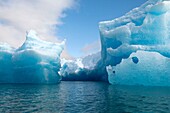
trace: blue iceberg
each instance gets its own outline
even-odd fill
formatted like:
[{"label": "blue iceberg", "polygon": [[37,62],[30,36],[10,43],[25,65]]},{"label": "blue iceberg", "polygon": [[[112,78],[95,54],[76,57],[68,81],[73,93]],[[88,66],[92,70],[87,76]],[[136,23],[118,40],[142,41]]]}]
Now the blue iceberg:
[{"label": "blue iceberg", "polygon": [[0,82],[7,83],[57,83],[60,81],[61,77],[58,73],[60,69],[60,55],[64,48],[65,42],[60,43],[62,44],[48,42],[40,40],[37,35],[35,31],[31,30],[31,31],[27,33],[26,40],[22,46],[17,49],[13,49],[13,48],[6,44],[1,44],[0,47],[0,61],[1,65],[0,66],[0,73],[1,77],[0,78]]},{"label": "blue iceberg", "polygon": [[12,57],[13,54],[14,52],[16,50],[9,45],[5,43],[1,43],[3,44],[0,44],[0,83],[8,83],[12,81],[13,68],[12,59],[11,61]]},{"label": "blue iceberg", "polygon": [[0,44],[0,83],[58,83],[61,79],[65,80],[102,81],[107,81],[111,84],[132,85],[164,86],[170,86],[170,40],[170,0],[148,0],[147,2],[139,7],[132,10],[123,16],[119,18],[109,21],[100,22],[99,25],[101,41],[101,52],[94,54],[89,55],[85,57],[72,60],[60,59],[60,55],[64,48],[65,42],[59,43],[55,43],[43,41],[39,39],[35,31],[31,31],[27,33],[26,40],[21,47],[16,49],[7,44]]},{"label": "blue iceberg", "polygon": [[72,60],[61,59],[61,63],[62,67],[60,71],[60,75],[62,76],[62,80],[67,81],[100,81],[103,75],[99,72],[98,71],[97,63],[101,60],[101,57],[100,52],[97,52],[97,53],[86,56],[85,57]]},{"label": "blue iceberg", "polygon": [[169,45],[170,39],[170,0],[150,0],[141,6],[130,11],[130,12],[119,18],[109,21],[100,22],[99,26],[100,30],[101,39],[102,47],[102,58],[103,66],[105,67],[108,74],[108,79],[109,83],[113,84],[132,85],[136,85],[136,84],[140,85],[161,86],[170,86],[170,73],[169,69],[170,65],[169,66],[170,58],[170,43]]}]

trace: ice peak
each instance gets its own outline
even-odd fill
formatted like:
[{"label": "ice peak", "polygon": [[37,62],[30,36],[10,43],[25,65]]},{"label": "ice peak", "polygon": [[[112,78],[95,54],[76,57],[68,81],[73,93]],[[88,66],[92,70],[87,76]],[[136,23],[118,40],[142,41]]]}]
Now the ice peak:
[{"label": "ice peak", "polygon": [[152,6],[150,10],[149,9],[149,13],[156,15],[164,14],[165,13],[170,10],[170,1],[168,0],[165,1],[165,0],[161,2],[158,2],[156,5]]},{"label": "ice peak", "polygon": [[27,35],[28,35],[32,34],[37,35],[37,32],[36,31],[31,29],[32,30],[26,31]]},{"label": "ice peak", "polygon": [[33,30],[29,30],[31,31],[27,31],[26,34],[26,39],[39,39],[38,36],[37,32]]}]

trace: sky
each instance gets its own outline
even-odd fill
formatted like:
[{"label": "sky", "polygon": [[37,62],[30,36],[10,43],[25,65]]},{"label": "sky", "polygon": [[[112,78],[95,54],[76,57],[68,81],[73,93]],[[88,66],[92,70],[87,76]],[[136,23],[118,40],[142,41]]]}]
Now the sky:
[{"label": "sky", "polygon": [[100,50],[100,37],[99,33],[98,24],[100,21],[113,20],[113,19],[121,16],[128,12],[132,9],[139,6],[148,0],[79,0],[79,6],[77,6],[77,8],[73,10],[69,10],[66,12],[67,16],[67,17],[63,19],[64,24],[58,28],[60,29],[59,30],[58,35],[61,37],[65,37],[67,40],[67,51],[69,51],[70,55],[74,56],[75,57],[79,56],[78,57],[92,53],[96,53],[95,52]]},{"label": "sky", "polygon": [[119,17],[123,15],[132,9],[142,4],[148,0],[0,0],[0,42],[6,42],[15,47],[19,46],[23,43],[25,39],[25,35],[26,31],[32,29],[36,30],[40,37],[45,40],[55,42],[59,42],[65,39],[67,40],[66,44],[66,48],[62,56],[68,58],[79,57],[90,54],[95,52],[100,51],[100,38],[99,34],[98,23],[101,21],[111,20],[115,18]]}]

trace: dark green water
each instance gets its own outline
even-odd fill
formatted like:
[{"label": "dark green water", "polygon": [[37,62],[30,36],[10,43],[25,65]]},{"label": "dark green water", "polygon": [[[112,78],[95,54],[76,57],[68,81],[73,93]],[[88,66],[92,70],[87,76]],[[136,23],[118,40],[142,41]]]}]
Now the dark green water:
[{"label": "dark green water", "polygon": [[154,87],[132,86],[114,86],[103,83],[97,82],[62,82],[57,85],[20,85],[8,84],[0,85],[0,113],[12,112],[17,113],[23,112],[32,113],[30,112],[51,113],[124,113],[128,112],[133,113],[170,113],[170,87]]}]

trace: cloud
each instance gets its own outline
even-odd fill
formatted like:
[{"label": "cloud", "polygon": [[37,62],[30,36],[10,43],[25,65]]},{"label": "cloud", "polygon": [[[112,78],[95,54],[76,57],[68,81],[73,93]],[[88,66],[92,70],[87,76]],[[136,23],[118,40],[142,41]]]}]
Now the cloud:
[{"label": "cloud", "polygon": [[74,60],[75,58],[76,57],[71,56],[67,50],[66,46],[65,48],[61,55],[61,58],[64,58],[68,60]]},{"label": "cloud", "polygon": [[50,41],[57,41],[56,32],[57,28],[55,27],[61,24],[62,24],[61,19],[61,18],[65,17],[65,15],[64,11],[70,8],[72,8],[75,4],[75,0],[0,0],[0,42],[6,42],[15,47],[17,47],[21,45],[25,39],[25,32],[28,30],[32,29],[36,30],[42,39],[44,39]]},{"label": "cloud", "polygon": [[82,49],[82,51],[84,54],[85,55],[91,54],[97,52],[101,50],[101,47],[100,40],[96,40],[98,41],[95,41],[92,43],[85,45]]}]

